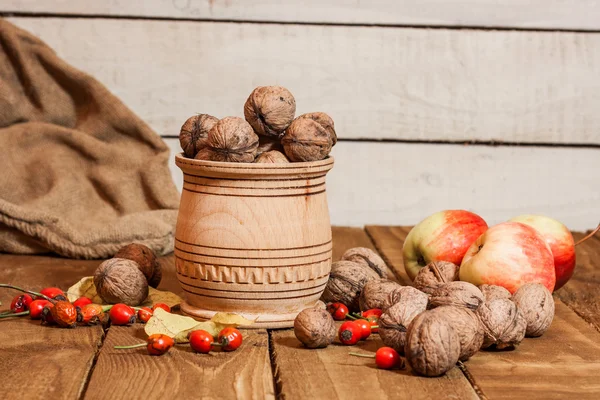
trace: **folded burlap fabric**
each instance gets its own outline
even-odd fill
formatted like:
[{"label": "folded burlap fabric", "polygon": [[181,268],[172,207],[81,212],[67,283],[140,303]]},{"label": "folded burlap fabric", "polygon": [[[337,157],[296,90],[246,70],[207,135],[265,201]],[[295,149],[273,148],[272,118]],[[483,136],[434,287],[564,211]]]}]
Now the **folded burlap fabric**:
[{"label": "folded burlap fabric", "polygon": [[167,165],[169,150],[159,136],[95,79],[68,65],[38,38],[0,19],[0,251],[26,254],[52,252],[74,258],[100,258],[112,256],[121,246],[133,242],[143,243],[161,254],[171,252],[179,197]]}]

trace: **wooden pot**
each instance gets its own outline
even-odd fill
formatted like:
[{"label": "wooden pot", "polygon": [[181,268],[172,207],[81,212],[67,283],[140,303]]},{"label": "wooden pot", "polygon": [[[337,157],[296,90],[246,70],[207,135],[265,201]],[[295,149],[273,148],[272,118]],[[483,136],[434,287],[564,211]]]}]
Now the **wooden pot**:
[{"label": "wooden pot", "polygon": [[255,164],[215,162],[189,159],[178,153],[175,164],[184,172],[184,182],[175,236],[175,260],[178,279],[186,295],[181,307],[183,312],[199,319],[209,319],[217,312],[234,312],[256,321],[251,327],[260,328],[291,327],[296,316],[301,310],[316,305],[326,285],[331,267],[332,239],[325,184],[326,173],[333,167],[333,158],[315,162],[280,164]]}]

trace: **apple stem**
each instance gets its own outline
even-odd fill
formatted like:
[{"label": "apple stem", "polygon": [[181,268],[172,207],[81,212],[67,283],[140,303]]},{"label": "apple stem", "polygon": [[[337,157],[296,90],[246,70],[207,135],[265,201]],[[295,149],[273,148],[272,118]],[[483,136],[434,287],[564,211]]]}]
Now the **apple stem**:
[{"label": "apple stem", "polygon": [[599,231],[600,231],[600,222],[597,227],[591,232],[587,235],[578,241],[576,242],[574,246],[578,246],[580,244],[584,242],[593,236]]}]

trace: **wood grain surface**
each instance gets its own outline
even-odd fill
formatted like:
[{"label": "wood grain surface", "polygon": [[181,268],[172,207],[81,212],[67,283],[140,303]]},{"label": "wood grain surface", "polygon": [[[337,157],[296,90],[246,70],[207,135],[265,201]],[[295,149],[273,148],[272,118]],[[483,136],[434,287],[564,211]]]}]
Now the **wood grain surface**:
[{"label": "wood grain surface", "polygon": [[141,20],[10,17],[10,21],[42,38],[66,61],[96,77],[162,135],[177,135],[182,124],[189,116],[200,112],[222,117],[241,114],[244,101],[256,85],[284,85],[296,96],[298,113],[325,111],[333,117],[340,138],[358,138],[433,141],[461,141],[600,144],[598,129],[600,122],[600,33],[459,30],[374,27],[294,25]]},{"label": "wood grain surface", "polygon": [[303,1],[269,0],[115,0],[106,1],[82,0],[75,2],[62,0],[49,2],[36,0],[4,0],[0,6],[1,12],[38,13],[78,15],[121,16],[160,18],[172,18],[214,20],[267,21],[278,22],[404,25],[502,27],[514,28],[599,30],[600,26],[600,3],[595,0],[562,1],[558,0],[536,0],[532,1],[506,0],[501,1],[487,0],[429,0],[425,2],[416,0],[383,0],[362,2],[307,0]]},{"label": "wood grain surface", "polygon": [[[276,387],[282,398],[289,399],[363,399],[367,398],[380,399],[427,399],[438,396],[442,393],[446,398],[477,399],[477,395],[467,380],[457,367],[444,377],[437,379],[419,377],[413,374],[410,369],[391,371],[377,369],[372,359],[348,356],[349,351],[373,353],[383,344],[378,336],[374,335],[367,341],[355,347],[343,346],[337,341],[326,349],[311,350],[304,348],[294,335],[293,330],[271,331],[271,340]],[[353,247],[373,247],[373,242],[359,230],[338,228],[334,232],[334,260],[346,250]]]},{"label": "wood grain surface", "polygon": [[[556,311],[554,320],[549,330],[540,338],[526,338],[516,350],[495,352],[491,351],[481,351],[464,364],[474,384],[480,388],[485,396],[492,398],[529,399],[533,398],[558,399],[567,397],[596,399],[600,392],[600,334],[555,297]],[[386,261],[397,273],[404,270],[401,252],[403,241],[410,228],[406,227],[388,227],[368,226],[367,231]],[[564,288],[569,288],[570,282]]]}]

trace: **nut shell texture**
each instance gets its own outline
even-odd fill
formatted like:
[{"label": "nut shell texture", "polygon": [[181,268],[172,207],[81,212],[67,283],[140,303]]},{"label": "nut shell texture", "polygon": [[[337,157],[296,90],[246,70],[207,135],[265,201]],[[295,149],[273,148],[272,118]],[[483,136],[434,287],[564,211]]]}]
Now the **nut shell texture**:
[{"label": "nut shell texture", "polygon": [[479,351],[483,343],[484,337],[484,329],[477,315],[472,311],[467,308],[452,306],[444,306],[431,310],[431,313],[447,320],[454,329],[459,337],[461,350],[459,360],[465,361],[478,351]]},{"label": "nut shell texture", "polygon": [[515,303],[527,322],[526,336],[531,337],[537,337],[543,335],[552,323],[555,312],[555,304],[551,293],[544,285],[537,283],[528,283],[519,288],[512,297],[513,302]]},{"label": "nut shell texture", "polygon": [[451,369],[458,362],[461,350],[459,337],[452,325],[445,319],[430,311],[426,311],[417,316],[412,322],[407,333],[407,341],[405,347],[405,353],[407,360],[415,372],[421,375],[433,377],[442,375]]},{"label": "nut shell texture", "polygon": [[477,287],[467,282],[455,281],[441,285],[433,291],[432,291],[430,299],[430,307],[433,308],[441,306],[446,306],[450,305],[464,307],[475,310],[483,303],[484,299],[483,295]]},{"label": "nut shell texture", "polygon": [[181,147],[186,157],[194,158],[202,146],[202,141],[206,139],[210,130],[211,130],[218,121],[218,119],[207,114],[199,114],[188,118],[182,126],[180,132],[179,138]]},{"label": "nut shell texture", "polygon": [[388,270],[387,266],[385,262],[375,251],[368,248],[362,247],[356,247],[348,250],[342,255],[341,260],[352,261],[361,264],[370,268],[376,272],[379,276],[383,278],[387,278],[388,274]]},{"label": "nut shell texture", "polygon": [[418,289],[426,293],[430,294],[438,287],[442,284],[458,280],[459,266],[453,263],[445,261],[432,261],[424,267],[420,269],[412,284]]},{"label": "nut shell texture", "polygon": [[333,140],[327,129],[312,119],[299,117],[292,122],[285,132],[281,140],[286,155],[292,162],[299,162],[318,161],[326,158],[330,152],[333,145]]},{"label": "nut shell texture", "polygon": [[483,284],[478,286],[484,296],[485,301],[489,301],[500,298],[509,299],[511,298],[511,293],[505,288],[501,286],[493,285]]},{"label": "nut shell texture", "polygon": [[372,280],[366,283],[359,298],[359,303],[360,309],[364,311],[375,308],[382,309],[383,305],[390,293],[394,290],[403,287],[396,282],[386,279],[380,279],[378,280]]},{"label": "nut shell texture", "polygon": [[427,302],[423,302],[419,297],[410,295],[410,292],[405,292],[404,298],[401,296],[399,301],[387,309],[381,316],[378,323],[380,336],[385,345],[393,348],[401,354],[403,354],[406,345],[407,331],[413,319],[426,310]]},{"label": "nut shell texture", "polygon": [[148,284],[144,275],[139,269],[137,263],[131,260],[120,258],[113,258],[103,262],[96,270],[93,279],[98,295],[106,302],[111,304],[122,303],[132,306],[136,306],[142,303],[148,297]]},{"label": "nut shell texture", "polygon": [[279,137],[290,124],[293,121],[296,109],[296,103],[292,94],[285,88],[277,86],[265,86],[255,88],[248,98],[244,106],[244,115],[246,120],[252,127],[257,134],[270,137]]},{"label": "nut shell texture", "polygon": [[523,339],[525,335],[527,323],[523,315],[517,307],[515,303],[508,299],[497,299],[483,303],[476,312],[482,324],[484,331],[484,341],[481,348],[487,348],[494,345],[499,349],[509,348],[517,346]]},{"label": "nut shell texture", "polygon": [[149,282],[150,282],[155,274],[155,269],[160,267],[158,264],[155,254],[150,248],[142,244],[132,243],[121,248],[114,256],[114,258],[122,258],[134,261],[136,262],[140,270]]},{"label": "nut shell texture", "polygon": [[371,280],[378,280],[379,276],[374,271],[359,264],[349,261],[339,261],[333,263],[329,279],[321,298],[325,303],[334,302],[340,302],[346,305],[350,311],[355,311],[359,310],[359,298],[362,291],[367,282]]},{"label": "nut shell texture", "polygon": [[259,155],[256,159],[255,163],[268,163],[272,164],[283,163],[290,163],[286,156],[282,153],[276,150],[272,150],[263,153]]},{"label": "nut shell texture", "polygon": [[425,309],[428,305],[429,299],[428,295],[411,286],[402,286],[399,288],[397,288],[390,292],[384,302],[381,309],[384,313],[392,306],[400,302],[409,303],[413,303],[417,304],[421,306]]},{"label": "nut shell texture", "polygon": [[335,323],[331,315],[325,310],[318,308],[310,308],[304,310],[299,313],[294,322],[294,332],[299,341],[309,348],[321,348],[326,347],[333,342],[336,335],[336,328]]},{"label": "nut shell texture", "polygon": [[258,144],[258,137],[247,122],[241,118],[235,117],[226,117],[215,124],[208,134],[207,138],[202,142],[203,146],[196,155],[195,158],[201,160],[229,162],[245,162],[250,163],[254,161],[257,152]]}]

